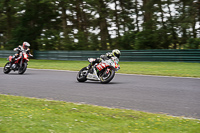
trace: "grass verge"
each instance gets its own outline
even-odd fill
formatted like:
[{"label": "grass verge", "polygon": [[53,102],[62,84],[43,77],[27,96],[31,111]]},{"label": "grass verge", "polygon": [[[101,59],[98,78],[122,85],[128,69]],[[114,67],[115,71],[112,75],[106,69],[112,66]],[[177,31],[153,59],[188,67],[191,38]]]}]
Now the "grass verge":
[{"label": "grass verge", "polygon": [[[185,77],[191,77],[200,78],[200,63],[195,63],[175,62],[120,62],[120,65],[121,69],[117,72],[121,73],[132,74],[152,75],[168,76]],[[31,59],[29,62],[28,68],[43,69],[48,69],[67,70],[78,71],[89,64],[87,61],[67,61],[47,60],[37,60]],[[0,58],[0,67],[3,67],[7,61],[4,59]]]},{"label": "grass verge", "polygon": [[[154,114],[131,110],[116,109],[87,105],[63,102],[61,101],[50,101],[43,99],[25,98],[25,97],[2,95],[0,93],[0,132],[6,132],[27,133],[31,132],[36,133],[40,132],[63,133],[69,132],[74,133],[122,133],[170,133],[176,133],[180,132],[187,133],[196,133],[200,131],[200,120],[188,119],[179,117],[175,117],[159,114]],[[200,63],[167,62],[120,62],[121,70],[120,68],[119,73],[152,75],[174,76],[183,77],[200,77]],[[67,70],[78,71],[83,67],[88,65],[88,61],[64,61],[42,60],[30,60],[28,67],[38,69],[48,69]],[[0,67],[3,67],[7,61],[4,59],[0,58]]]},{"label": "grass verge", "polygon": [[168,116],[163,114],[155,114],[137,111],[130,110],[109,108],[90,105],[62,102],[64,101],[51,101],[43,99],[28,98],[16,96],[0,95],[0,132],[4,132],[29,133],[29,132],[36,133],[71,133],[124,133],[177,133],[181,132],[186,133],[196,133],[200,131],[200,121],[193,119],[184,119],[186,118]]}]

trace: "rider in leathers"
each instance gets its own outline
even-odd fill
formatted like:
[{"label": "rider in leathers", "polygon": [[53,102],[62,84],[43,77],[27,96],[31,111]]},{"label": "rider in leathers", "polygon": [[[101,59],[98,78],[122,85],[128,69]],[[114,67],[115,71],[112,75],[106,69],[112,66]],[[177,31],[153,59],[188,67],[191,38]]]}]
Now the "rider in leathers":
[{"label": "rider in leathers", "polygon": [[117,57],[119,60],[119,58],[121,54],[121,53],[118,49],[114,49],[114,51],[113,49],[111,54],[110,52],[105,54],[106,55],[101,55],[100,58],[96,58],[95,61],[91,62],[88,66],[87,69],[91,69],[94,64],[97,63],[99,63],[103,60],[101,59],[106,60],[107,60],[111,58],[112,57]]},{"label": "rider in leathers", "polygon": [[11,60],[12,64],[14,62],[16,58],[18,58],[21,51],[23,49],[27,52],[25,53],[29,55],[28,56],[34,57],[33,56],[30,52],[30,48],[29,50],[30,44],[27,42],[23,42],[23,43],[22,47],[20,44],[17,48],[14,48],[14,51],[18,52],[14,55],[13,54],[12,62]]}]

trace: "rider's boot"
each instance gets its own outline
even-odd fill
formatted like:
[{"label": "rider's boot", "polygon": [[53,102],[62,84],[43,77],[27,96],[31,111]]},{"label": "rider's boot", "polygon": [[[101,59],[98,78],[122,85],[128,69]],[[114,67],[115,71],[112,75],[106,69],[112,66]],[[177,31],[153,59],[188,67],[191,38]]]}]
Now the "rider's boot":
[{"label": "rider's boot", "polygon": [[14,54],[11,60],[12,64],[15,60],[16,56]]},{"label": "rider's boot", "polygon": [[89,73],[93,73],[93,63],[90,63],[87,67]]},{"label": "rider's boot", "polygon": [[92,64],[90,63],[86,68],[89,70],[91,68]]}]

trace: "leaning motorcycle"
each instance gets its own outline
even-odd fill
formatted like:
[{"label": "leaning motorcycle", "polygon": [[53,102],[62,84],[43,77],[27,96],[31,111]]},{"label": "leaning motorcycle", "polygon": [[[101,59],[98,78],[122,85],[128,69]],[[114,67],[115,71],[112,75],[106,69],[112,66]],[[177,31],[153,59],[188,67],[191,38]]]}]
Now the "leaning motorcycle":
[{"label": "leaning motorcycle", "polygon": [[3,70],[4,73],[7,74],[12,70],[14,71],[18,71],[18,74],[22,74],[26,71],[28,63],[27,64],[28,60],[29,62],[28,55],[24,49],[22,49],[19,54],[19,57],[14,60],[14,63],[12,60],[12,56],[9,56],[7,60],[8,60],[10,61],[6,63]]},{"label": "leaning motorcycle", "polygon": [[[92,68],[88,70],[88,68],[86,67],[83,68],[78,72],[77,76],[77,80],[80,82],[86,82],[84,81],[89,80],[100,81],[102,83],[108,83],[113,79],[115,75],[115,71],[118,71],[120,68],[119,63],[118,65],[119,59],[116,57],[111,57],[111,59],[107,60],[103,60],[99,63],[96,63]],[[88,60],[90,63],[94,61],[96,59],[92,58],[88,58]]]}]

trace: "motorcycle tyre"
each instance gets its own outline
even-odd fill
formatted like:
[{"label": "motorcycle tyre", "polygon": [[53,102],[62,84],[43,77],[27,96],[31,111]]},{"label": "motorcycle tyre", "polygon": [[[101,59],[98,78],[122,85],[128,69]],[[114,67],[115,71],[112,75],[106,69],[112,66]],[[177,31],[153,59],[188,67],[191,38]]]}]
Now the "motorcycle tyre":
[{"label": "motorcycle tyre", "polygon": [[11,71],[10,67],[9,70],[8,67],[6,71],[6,66],[11,63],[9,62],[5,64],[3,71],[6,75],[7,74]]},{"label": "motorcycle tyre", "polygon": [[20,69],[19,67],[18,74],[22,74],[26,71],[27,67],[27,63],[25,61],[22,65],[23,67],[21,71],[21,67]]},{"label": "motorcycle tyre", "polygon": [[104,75],[103,73],[100,77],[100,82],[103,84],[109,83],[114,77],[115,75],[115,71],[113,70],[108,71],[111,72],[110,76],[105,80],[103,80],[103,75]]},{"label": "motorcycle tyre", "polygon": [[88,69],[86,68],[88,67],[86,67],[82,68],[78,73],[77,76],[77,80],[80,82],[84,82],[88,79],[87,78],[86,79],[87,75],[80,77],[81,72]]}]

